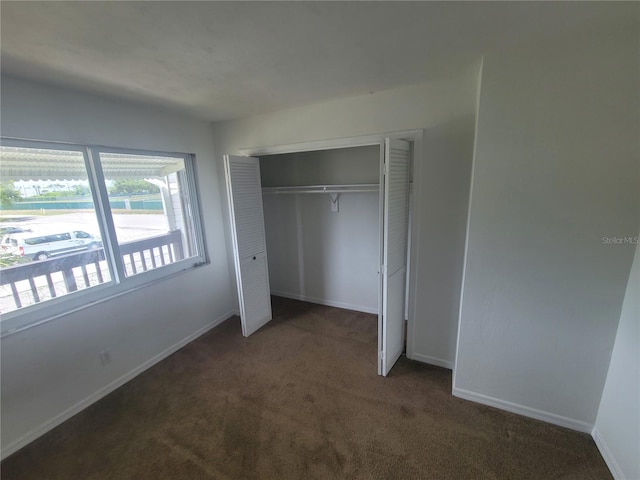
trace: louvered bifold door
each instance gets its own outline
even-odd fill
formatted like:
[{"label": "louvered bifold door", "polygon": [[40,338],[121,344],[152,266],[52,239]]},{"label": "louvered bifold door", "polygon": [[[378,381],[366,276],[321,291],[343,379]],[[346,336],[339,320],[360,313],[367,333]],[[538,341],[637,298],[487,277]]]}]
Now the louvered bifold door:
[{"label": "louvered bifold door", "polygon": [[404,318],[407,259],[409,194],[410,143],[395,139],[386,139],[384,160],[383,246],[382,287],[382,312],[379,373],[386,376],[403,352],[404,346]]},{"label": "louvered bifold door", "polygon": [[272,319],[263,210],[261,182],[260,178],[259,159],[250,157],[225,156],[225,167],[234,253],[239,302],[243,336],[249,336]]}]

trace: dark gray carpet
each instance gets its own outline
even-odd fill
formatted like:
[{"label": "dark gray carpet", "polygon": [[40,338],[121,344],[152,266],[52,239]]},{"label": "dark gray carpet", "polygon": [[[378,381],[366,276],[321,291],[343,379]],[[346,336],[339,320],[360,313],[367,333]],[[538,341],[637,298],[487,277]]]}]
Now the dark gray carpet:
[{"label": "dark gray carpet", "polygon": [[376,376],[377,318],[372,315],[274,298],[274,321],[249,338],[242,338],[239,321],[235,316],[1,463],[2,479],[405,479],[611,479],[610,475],[590,436],[451,397],[451,371],[401,359],[387,379]]}]

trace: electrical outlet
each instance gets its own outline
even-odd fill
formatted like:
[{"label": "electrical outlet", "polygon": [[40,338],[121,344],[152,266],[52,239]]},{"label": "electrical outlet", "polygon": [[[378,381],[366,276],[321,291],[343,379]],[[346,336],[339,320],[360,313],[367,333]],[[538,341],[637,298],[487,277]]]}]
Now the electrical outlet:
[{"label": "electrical outlet", "polygon": [[110,350],[105,350],[101,352],[100,351],[99,355],[101,363],[104,366],[110,363],[112,359]]}]

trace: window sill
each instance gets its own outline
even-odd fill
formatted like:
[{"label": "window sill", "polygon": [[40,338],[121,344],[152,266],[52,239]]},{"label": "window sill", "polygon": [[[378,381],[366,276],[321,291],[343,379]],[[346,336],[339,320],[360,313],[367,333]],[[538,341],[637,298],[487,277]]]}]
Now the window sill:
[{"label": "window sill", "polygon": [[160,269],[152,270],[126,278],[119,285],[112,282],[99,285],[51,300],[26,307],[3,314],[0,323],[0,338],[4,338],[99,304],[180,276],[195,269],[210,264],[203,257],[193,257],[165,266]]}]

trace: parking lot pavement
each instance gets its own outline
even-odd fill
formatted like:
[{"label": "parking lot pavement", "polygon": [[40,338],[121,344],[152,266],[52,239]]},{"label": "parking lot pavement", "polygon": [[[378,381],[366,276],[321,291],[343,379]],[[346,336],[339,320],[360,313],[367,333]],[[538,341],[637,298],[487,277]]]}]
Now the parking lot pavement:
[{"label": "parking lot pavement", "polygon": [[[30,229],[34,231],[45,230],[50,231],[59,227],[62,230],[82,230],[97,236],[101,236],[95,214],[88,212],[76,212],[57,215],[19,216],[20,220],[3,222],[4,225],[17,226],[24,229]],[[120,243],[167,233],[168,225],[165,216],[161,214],[122,214],[114,213],[113,217],[117,236]]]}]

